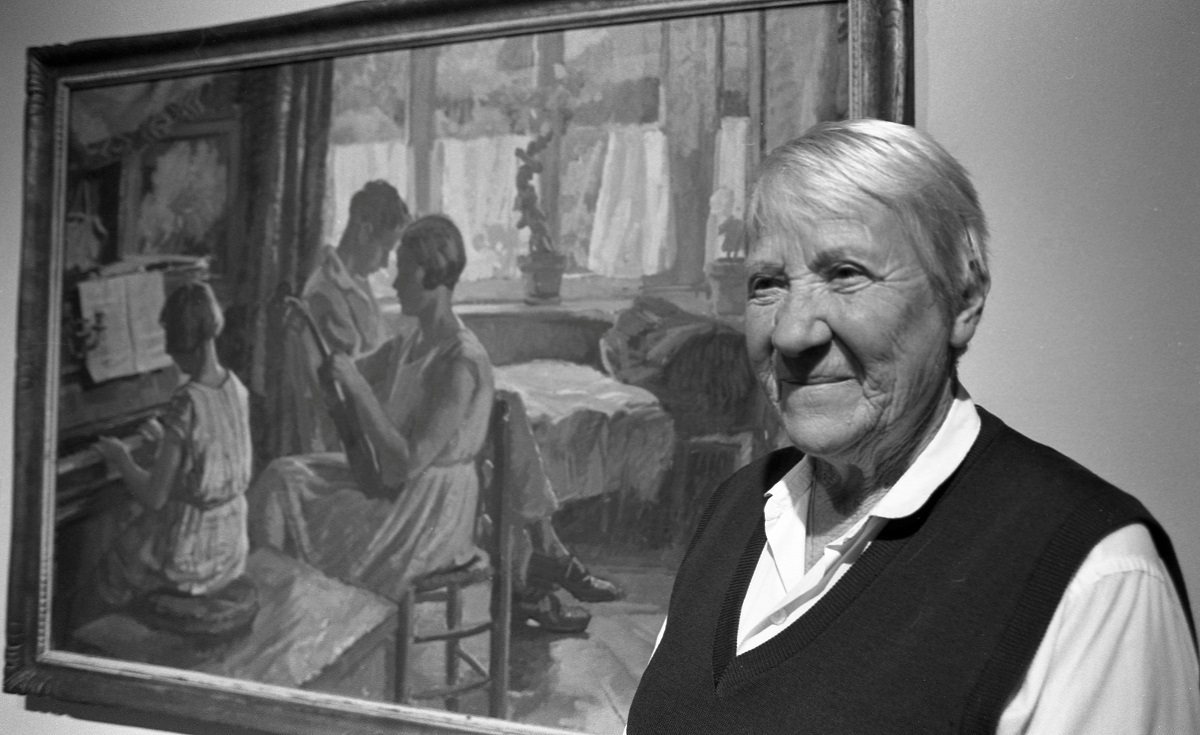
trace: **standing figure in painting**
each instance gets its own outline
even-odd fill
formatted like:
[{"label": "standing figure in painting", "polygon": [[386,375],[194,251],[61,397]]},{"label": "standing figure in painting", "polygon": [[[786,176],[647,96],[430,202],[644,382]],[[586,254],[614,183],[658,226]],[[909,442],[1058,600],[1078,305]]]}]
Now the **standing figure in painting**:
[{"label": "standing figure in painting", "polygon": [[[479,488],[475,464],[485,442],[495,392],[491,363],[483,346],[452,310],[453,290],[467,262],[460,230],[445,216],[433,215],[420,218],[404,229],[397,255],[397,275],[393,283],[402,312],[418,322],[413,334],[396,337],[374,353],[357,360],[338,354],[327,367],[350,399],[375,450],[387,497],[373,497],[361,491],[343,453],[317,453],[279,458],[266,468],[250,492],[253,507],[251,535],[255,545],[272,546],[303,559],[330,575],[366,587],[390,599],[398,599],[413,578],[433,570],[467,563],[478,552],[473,537]],[[551,592],[560,584],[580,598],[595,601],[617,599],[621,590],[588,572],[558,540],[546,515],[555,505],[520,405],[513,410],[513,500],[517,514],[529,522],[524,553],[529,568],[521,570],[515,608],[520,618],[557,633],[585,630],[591,616],[580,608],[564,605]]]},{"label": "standing figure in painting", "polygon": [[[324,246],[318,254],[317,262],[300,295],[330,350],[356,359],[372,353],[386,343],[390,335],[367,278],[384,267],[403,230],[411,220],[410,211],[395,188],[384,180],[374,180],[367,183],[351,197],[347,225],[336,247]],[[336,450],[339,446],[337,432],[325,409],[320,386],[316,377],[320,364],[319,350],[304,325],[292,319],[288,324],[284,361],[285,394],[292,433],[284,440],[283,453],[297,453]]]},{"label": "standing figure in painting", "polygon": [[[189,380],[176,390],[161,421],[148,431],[159,441],[152,468],[139,467],[124,443],[112,437],[102,437],[95,447],[122,476],[133,499],[112,545],[100,560],[95,582],[100,601],[115,608],[149,597],[205,598],[220,594],[244,574],[248,550],[246,490],[251,478],[252,455],[247,391],[238,378],[218,361],[215,342],[223,327],[223,315],[212,291],[206,283],[194,282],[176,288],[167,298],[161,316],[168,353]],[[253,615],[253,604],[245,604],[240,620]],[[203,629],[203,620],[193,620],[193,629]],[[246,584],[234,587],[244,593]]]}]

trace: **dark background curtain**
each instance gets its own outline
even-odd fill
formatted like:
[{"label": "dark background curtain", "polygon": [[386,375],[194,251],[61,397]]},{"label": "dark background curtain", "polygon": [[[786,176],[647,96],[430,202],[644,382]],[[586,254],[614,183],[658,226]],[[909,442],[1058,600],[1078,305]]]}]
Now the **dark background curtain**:
[{"label": "dark background curtain", "polygon": [[322,217],[332,103],[332,61],[322,60],[243,71],[238,95],[242,124],[242,242],[234,244],[223,265],[227,324],[221,347],[223,361],[241,377],[250,390],[256,458],[260,464],[280,454],[281,448],[281,381],[284,332],[279,301],[282,294],[299,292],[322,243]]}]

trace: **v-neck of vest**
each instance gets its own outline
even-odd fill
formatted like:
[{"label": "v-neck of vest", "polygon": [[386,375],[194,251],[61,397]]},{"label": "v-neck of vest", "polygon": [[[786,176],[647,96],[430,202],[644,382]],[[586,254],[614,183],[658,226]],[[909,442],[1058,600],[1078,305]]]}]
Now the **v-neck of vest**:
[{"label": "v-neck of vest", "polygon": [[775,636],[741,655],[736,654],[738,629],[741,607],[752,576],[766,541],[764,521],[761,512],[752,527],[728,586],[717,622],[713,644],[713,677],[717,696],[727,696],[756,678],[767,673],[802,651],[827,629],[872,583],[902,551],[920,528],[944,495],[957,485],[1004,426],[1004,422],[978,407],[982,425],[979,434],[960,466],[946,479],[917,512],[904,518],[890,520],[880,531],[876,538],[851,567],[812,607]]}]

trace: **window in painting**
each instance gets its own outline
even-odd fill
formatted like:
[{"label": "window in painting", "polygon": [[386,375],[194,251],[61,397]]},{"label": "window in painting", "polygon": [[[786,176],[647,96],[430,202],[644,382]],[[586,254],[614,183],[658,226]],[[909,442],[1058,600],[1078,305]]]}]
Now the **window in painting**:
[{"label": "window in painting", "polygon": [[[463,301],[520,300],[520,261],[530,248],[530,229],[518,226],[523,213],[516,208],[518,171],[533,142],[534,180],[551,247],[564,257],[567,297],[606,297],[646,290],[701,290],[709,262],[739,255],[746,184],[762,151],[798,134],[818,120],[845,117],[847,105],[845,8],[816,5],[785,9],[546,33],[342,58],[335,62],[333,112],[324,222],[326,240],[335,243],[345,225],[350,198],[367,180],[384,179],[394,184],[414,213],[443,212],[461,226],[468,249],[468,266],[456,296]],[[382,298],[390,295],[391,274],[379,273],[374,282]]]}]

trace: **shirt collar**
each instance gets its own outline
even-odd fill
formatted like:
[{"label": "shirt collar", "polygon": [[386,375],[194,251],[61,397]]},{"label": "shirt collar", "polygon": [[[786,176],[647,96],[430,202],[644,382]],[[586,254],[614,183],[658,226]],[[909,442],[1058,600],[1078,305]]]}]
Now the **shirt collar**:
[{"label": "shirt collar", "polygon": [[321,260],[321,267],[325,272],[327,278],[336,285],[344,290],[361,291],[366,280],[352,274],[334,246],[330,245],[324,245],[320,256]]},{"label": "shirt collar", "polygon": [[965,390],[960,387],[942,424],[931,441],[894,485],[877,503],[869,515],[891,519],[906,517],[918,511],[936,490],[962,463],[979,433],[981,422],[973,401]]},{"label": "shirt collar", "polygon": [[[964,388],[959,386],[945,418],[931,441],[894,485],[876,504],[870,512],[870,516],[891,519],[907,517],[921,508],[935,491],[957,468],[965,458],[979,433],[981,423],[974,402]],[[790,475],[809,471],[806,457],[766,493],[767,499],[779,494],[781,499],[788,496],[787,480]],[[791,500],[796,504],[808,493],[804,490]]]}]

